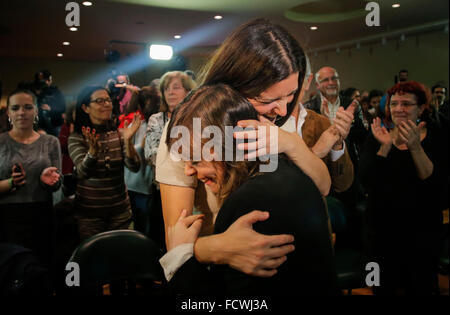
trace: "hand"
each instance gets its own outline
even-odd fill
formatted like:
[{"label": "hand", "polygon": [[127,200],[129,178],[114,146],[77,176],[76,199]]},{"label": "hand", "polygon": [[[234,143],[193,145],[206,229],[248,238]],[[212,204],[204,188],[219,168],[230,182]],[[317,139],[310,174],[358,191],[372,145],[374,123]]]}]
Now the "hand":
[{"label": "hand", "polygon": [[224,263],[235,269],[250,275],[262,277],[270,277],[277,273],[277,268],[287,260],[286,255],[294,250],[294,245],[290,244],[295,240],[292,235],[277,235],[269,236],[258,233],[253,230],[252,225],[257,222],[269,219],[269,213],[256,210],[242,216],[237,220],[223,233],[216,236],[220,236],[222,248],[224,253]]},{"label": "hand", "polygon": [[260,121],[254,120],[242,120],[238,122],[238,126],[244,128],[252,128],[255,130],[234,132],[234,138],[239,139],[246,139],[254,141],[249,143],[240,143],[236,146],[238,150],[248,150],[249,152],[243,156],[247,159],[252,159],[266,155],[271,154],[287,153],[296,142],[292,139],[297,134],[287,132],[278,127],[263,116],[260,116]]},{"label": "hand", "polygon": [[417,125],[409,119],[407,122],[403,121],[398,125],[398,136],[407,146],[410,151],[418,151],[421,147],[420,137],[422,130],[426,124],[425,122],[421,122]]},{"label": "hand", "polygon": [[381,126],[381,119],[377,117],[377,118],[373,119],[373,123],[371,125],[371,129],[374,136],[377,141],[383,146],[391,147],[393,142],[392,138],[390,134],[386,129],[387,128]]},{"label": "hand", "polygon": [[329,117],[330,114],[328,104],[328,100],[325,98],[323,98],[321,104],[320,109],[320,113],[324,114],[325,116]]},{"label": "hand", "polygon": [[197,215],[193,215],[186,217],[187,211],[183,210],[180,215],[175,225],[168,227],[167,236],[167,249],[168,251],[182,244],[195,243],[201,230],[204,214]]},{"label": "hand", "polygon": [[60,177],[60,173],[59,173],[57,168],[55,167],[48,167],[42,171],[40,178],[41,182],[49,186],[53,186],[54,185],[59,181]]},{"label": "hand", "polygon": [[40,107],[42,110],[51,111],[51,107],[47,104],[42,104]]},{"label": "hand", "polygon": [[99,137],[98,133],[96,136],[96,132],[94,128],[91,133],[90,127],[84,128],[86,127],[82,127],[82,133],[89,147],[89,154],[95,157],[96,157],[99,151],[100,151]]},{"label": "hand", "polygon": [[14,187],[18,187],[22,186],[26,184],[25,178],[26,174],[23,167],[21,163],[19,163],[20,167],[20,169],[16,169],[16,168],[13,164],[12,171],[12,175],[13,185]]},{"label": "hand", "polygon": [[340,141],[341,137],[339,131],[334,124],[330,126],[323,132],[318,140],[311,149],[315,155],[319,157],[320,158],[324,158],[339,141]]},{"label": "hand", "polygon": [[347,137],[349,133],[354,117],[354,113],[355,109],[358,105],[358,101],[354,101],[345,109],[345,111],[343,107],[339,107],[338,111],[336,112],[336,116],[334,120],[334,124],[340,134],[340,138],[338,143],[336,144],[338,145],[342,145],[343,139],[344,141]]},{"label": "hand", "polygon": [[130,141],[135,134],[139,128],[142,122],[142,121],[138,114],[135,114],[131,123],[131,124],[126,121],[125,120],[123,131],[124,140],[126,141]]}]

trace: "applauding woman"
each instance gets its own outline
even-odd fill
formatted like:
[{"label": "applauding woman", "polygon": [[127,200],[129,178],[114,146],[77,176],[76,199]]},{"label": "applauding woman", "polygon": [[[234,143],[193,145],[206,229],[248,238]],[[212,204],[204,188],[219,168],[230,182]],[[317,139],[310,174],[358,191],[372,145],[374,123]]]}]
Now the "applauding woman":
[{"label": "applauding woman", "polygon": [[49,135],[41,135],[33,130],[33,125],[37,121],[38,111],[35,95],[31,91],[25,90],[16,90],[8,97],[7,106],[8,119],[12,127],[11,131],[0,134],[0,242],[5,242],[17,244],[33,250],[43,264],[50,266],[53,244],[54,219],[52,197],[52,193],[60,187],[61,181],[60,171],[61,167],[61,155],[58,139]]},{"label": "applauding woman", "polygon": [[368,239],[373,260],[380,265],[382,283],[375,293],[393,295],[403,290],[407,294],[432,294],[436,292],[437,284],[437,249],[439,237],[439,230],[442,224],[442,213],[439,208],[439,195],[441,183],[445,182],[446,165],[448,156],[448,133],[428,119],[427,111],[429,103],[429,93],[423,85],[417,82],[412,81],[397,84],[388,91],[388,105],[386,110],[387,126],[394,126],[390,131],[381,126],[380,118],[374,119],[371,126],[372,136],[368,138],[361,160],[361,172],[362,180],[369,194],[367,214],[369,229]]},{"label": "applauding woman", "polygon": [[128,195],[124,180],[124,165],[134,172],[138,171],[140,167],[140,159],[134,148],[133,137],[141,123],[138,114],[130,124],[126,122],[123,128],[118,131],[113,125],[111,120],[112,108],[112,102],[105,88],[93,86],[85,88],[78,97],[74,132],[69,138],[69,153],[76,167],[77,175],[77,183],[75,203],[76,213],[79,225],[79,232],[82,240],[104,231],[119,229],[127,229],[131,222],[131,209]]}]

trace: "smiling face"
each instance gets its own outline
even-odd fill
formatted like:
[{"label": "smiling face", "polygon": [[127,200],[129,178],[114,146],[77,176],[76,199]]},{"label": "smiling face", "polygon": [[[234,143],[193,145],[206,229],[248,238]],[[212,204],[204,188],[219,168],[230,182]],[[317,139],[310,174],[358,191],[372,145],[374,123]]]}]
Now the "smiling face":
[{"label": "smiling face", "polygon": [[112,109],[113,109],[112,102],[108,93],[104,90],[98,90],[91,94],[90,100],[90,104],[83,104],[83,109],[89,116],[92,123],[98,125],[103,125],[107,123],[111,119]]},{"label": "smiling face", "polygon": [[36,105],[34,104],[32,96],[25,93],[19,93],[10,97],[9,102],[8,111],[8,115],[11,121],[13,128],[22,129],[33,129],[34,120],[38,113]]},{"label": "smiling face", "polygon": [[317,89],[321,92],[323,96],[335,97],[338,96],[340,88],[340,82],[338,74],[335,69],[329,67],[325,67],[319,70],[316,85]]},{"label": "smiling face", "polygon": [[400,94],[396,93],[391,97],[390,104],[390,109],[392,120],[397,126],[400,122],[410,120],[414,122],[419,118],[423,111],[423,106],[417,105],[417,99],[415,95],[410,93]]},{"label": "smiling face", "polygon": [[293,101],[295,93],[298,89],[298,83],[299,73],[295,72],[285,79],[276,83],[261,93],[258,97],[248,100],[254,107],[259,114],[274,122],[278,116],[286,116],[287,112],[287,104]]},{"label": "smiling face", "polygon": [[212,161],[211,162],[203,160],[199,162],[195,162],[189,161],[185,162],[185,176],[197,176],[198,180],[202,181],[209,187],[212,192],[216,194],[218,193],[223,182],[224,175],[224,171],[223,167],[220,162],[216,162]]},{"label": "smiling face", "polygon": [[179,77],[175,77],[170,80],[169,84],[165,87],[164,92],[164,96],[169,108],[169,112],[172,112],[177,105],[182,101],[187,94],[188,92],[183,86],[181,79]]}]

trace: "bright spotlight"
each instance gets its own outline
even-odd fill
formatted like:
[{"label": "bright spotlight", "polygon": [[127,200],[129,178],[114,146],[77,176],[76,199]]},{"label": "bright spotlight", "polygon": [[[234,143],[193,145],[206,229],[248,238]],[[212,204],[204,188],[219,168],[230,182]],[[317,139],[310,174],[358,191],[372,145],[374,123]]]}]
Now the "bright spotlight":
[{"label": "bright spotlight", "polygon": [[172,58],[173,54],[173,50],[171,46],[167,45],[151,45],[149,55],[151,59],[162,60],[169,60]]}]

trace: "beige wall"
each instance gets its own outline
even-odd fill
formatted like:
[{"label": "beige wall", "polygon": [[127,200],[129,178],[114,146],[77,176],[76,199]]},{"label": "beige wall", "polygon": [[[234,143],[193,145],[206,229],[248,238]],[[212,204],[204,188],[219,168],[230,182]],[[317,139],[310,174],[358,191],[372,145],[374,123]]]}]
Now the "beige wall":
[{"label": "beige wall", "polygon": [[389,40],[384,47],[381,43],[372,45],[372,55],[368,46],[362,46],[360,50],[352,49],[351,57],[349,57],[348,49],[341,49],[339,56],[335,52],[322,52],[316,57],[310,56],[313,69],[313,73],[321,67],[327,65],[336,68],[341,79],[341,88],[354,87],[364,90],[377,89],[385,90],[394,84],[394,77],[400,69],[409,69],[409,79],[419,81],[431,87],[438,81],[444,81],[447,86],[449,81],[449,36],[443,32],[419,35],[419,44],[416,43],[416,37],[406,37],[406,41],[400,45],[398,50],[395,40]]}]

